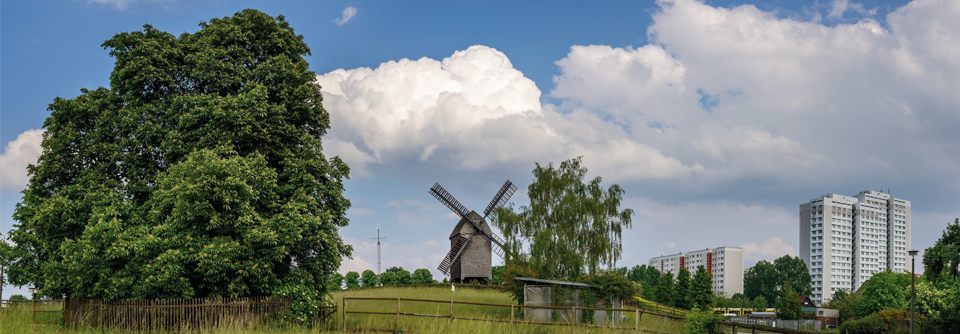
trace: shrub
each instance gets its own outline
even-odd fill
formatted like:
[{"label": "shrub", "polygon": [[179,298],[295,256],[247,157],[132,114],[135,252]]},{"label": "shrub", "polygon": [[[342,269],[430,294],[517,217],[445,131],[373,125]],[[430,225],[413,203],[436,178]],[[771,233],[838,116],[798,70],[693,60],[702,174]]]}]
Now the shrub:
[{"label": "shrub", "polygon": [[886,331],[886,323],[878,316],[874,314],[857,320],[852,320],[844,322],[840,327],[840,334],[884,334]]},{"label": "shrub", "polygon": [[698,307],[694,307],[692,311],[686,317],[687,321],[683,325],[685,334],[704,334],[711,333],[712,331],[714,321],[720,320],[721,316],[714,314],[710,309],[701,311]]}]

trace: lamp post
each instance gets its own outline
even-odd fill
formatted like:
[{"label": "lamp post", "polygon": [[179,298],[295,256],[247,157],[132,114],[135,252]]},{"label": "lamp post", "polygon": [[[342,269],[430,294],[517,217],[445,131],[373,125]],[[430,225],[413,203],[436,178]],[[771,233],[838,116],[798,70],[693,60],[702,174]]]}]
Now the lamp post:
[{"label": "lamp post", "polygon": [[910,334],[914,334],[914,310],[915,288],[915,257],[919,251],[916,250],[910,250],[908,252],[912,259],[911,266],[911,289],[910,312],[911,316],[910,323]]}]

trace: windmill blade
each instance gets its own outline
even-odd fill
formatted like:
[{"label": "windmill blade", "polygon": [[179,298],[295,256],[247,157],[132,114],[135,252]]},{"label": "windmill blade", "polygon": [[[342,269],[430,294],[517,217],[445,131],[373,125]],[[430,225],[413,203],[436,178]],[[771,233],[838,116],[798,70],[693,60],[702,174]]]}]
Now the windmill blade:
[{"label": "windmill blade", "polygon": [[469,211],[438,183],[434,183],[436,184],[429,190],[429,193],[443,203],[443,204],[463,218],[469,220],[468,218]]},{"label": "windmill blade", "polygon": [[501,188],[496,195],[488,205],[484,211],[484,220],[492,212],[497,208],[501,207],[506,204],[510,197],[513,195],[517,188],[511,181],[507,180],[505,184]]},{"label": "windmill blade", "polygon": [[472,238],[476,232],[475,230],[469,237],[459,239],[457,243],[453,246],[444,259],[437,268],[447,276],[450,276],[450,269],[460,262],[463,252],[472,242]]}]

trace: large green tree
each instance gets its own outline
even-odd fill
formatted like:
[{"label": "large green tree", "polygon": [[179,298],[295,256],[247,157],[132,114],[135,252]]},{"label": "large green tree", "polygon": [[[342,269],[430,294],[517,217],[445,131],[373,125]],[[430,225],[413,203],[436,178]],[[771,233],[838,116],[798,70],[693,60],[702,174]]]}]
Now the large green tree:
[{"label": "large green tree", "polygon": [[858,289],[859,297],[852,306],[854,314],[858,318],[867,316],[884,309],[903,309],[908,305],[909,301],[908,287],[910,286],[910,273],[897,273],[889,270],[875,274]]},{"label": "large green tree", "polygon": [[787,255],[776,259],[773,264],[780,277],[780,283],[778,284],[781,288],[788,284],[796,294],[808,296],[812,293],[812,277],[806,264],[800,257],[794,257]]},{"label": "large green tree", "polygon": [[689,296],[690,302],[693,307],[702,310],[708,310],[712,307],[714,300],[712,285],[712,274],[703,266],[698,266],[693,278],[690,289]]},{"label": "large green tree", "polygon": [[374,271],[368,269],[363,271],[361,275],[360,282],[361,286],[366,287],[373,287],[379,285],[379,279],[378,275],[373,272]]},{"label": "large green tree", "polygon": [[674,305],[679,308],[686,309],[692,309],[693,305],[692,298],[692,292],[693,292],[690,272],[686,267],[682,267],[678,272],[676,279],[676,283],[674,295],[675,300]]},{"label": "large green tree", "polygon": [[344,277],[344,281],[346,285],[347,289],[355,289],[361,287],[360,274],[354,271],[349,271]]},{"label": "large green tree", "polygon": [[744,294],[747,298],[755,300],[758,297],[763,297],[766,302],[775,302],[777,299],[777,293],[781,281],[778,272],[773,264],[764,260],[760,260],[752,267],[748,269],[744,275]]},{"label": "large green tree", "polygon": [[763,260],[759,261],[744,274],[744,293],[750,300],[762,295],[768,302],[776,304],[779,299],[780,293],[784,286],[789,285],[797,295],[810,295],[812,291],[811,283],[812,278],[804,261],[798,257],[793,257],[785,255],[771,263]]},{"label": "large green tree", "polygon": [[925,280],[941,287],[949,286],[951,282],[960,281],[960,219],[955,219],[955,222],[948,224],[941,237],[932,247],[927,248],[924,252],[922,261],[924,268],[924,274]]},{"label": "large green tree", "polygon": [[48,109],[52,114],[44,123],[43,151],[36,164],[28,167],[30,182],[13,216],[17,223],[10,236],[17,248],[10,270],[10,281],[17,285],[36,285],[47,296],[117,299],[227,297],[258,295],[292,296],[316,304],[331,285],[325,284],[353,249],[339,238],[339,228],[347,225],[346,212],[351,203],[343,196],[343,179],[349,177],[349,168],[337,157],[327,159],[322,152],[321,139],[331,125],[316,78],[303,57],[311,51],[285,19],[250,9],[200,24],[200,31],[175,36],[145,24],[143,31],[118,33],[102,45],[115,60],[109,88],[83,89],[75,99],[56,98]]},{"label": "large green tree", "polygon": [[780,291],[776,305],[777,313],[777,319],[788,320],[800,320],[802,313],[802,301],[797,299],[796,300],[797,294],[793,289],[792,285],[786,284]]},{"label": "large green tree", "polygon": [[[558,169],[551,163],[544,167],[537,163],[533,171],[534,181],[528,188],[529,206],[523,206],[515,212],[512,205],[498,209],[493,222],[503,233],[506,240],[505,250],[514,260],[529,261],[529,266],[539,272],[541,278],[575,280],[590,274],[599,274],[602,268],[613,269],[622,252],[621,237],[623,229],[632,227],[633,209],[619,210],[624,190],[615,183],[605,190],[601,185],[602,178],[598,176],[587,183],[583,182],[588,169],[582,165],[581,157],[562,162]],[[529,245],[529,251],[523,251],[524,245]]]},{"label": "large green tree", "polygon": [[656,292],[655,301],[662,304],[670,306],[674,306],[675,296],[675,290],[674,292],[675,284],[673,273],[668,271],[668,272],[662,274],[659,279]]}]

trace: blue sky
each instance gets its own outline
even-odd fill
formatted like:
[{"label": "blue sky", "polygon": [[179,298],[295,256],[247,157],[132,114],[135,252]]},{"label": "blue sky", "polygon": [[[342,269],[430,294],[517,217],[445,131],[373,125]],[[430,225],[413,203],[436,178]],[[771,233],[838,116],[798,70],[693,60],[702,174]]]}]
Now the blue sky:
[{"label": "blue sky", "polygon": [[[949,18],[960,15],[956,1],[652,1],[548,2],[442,1],[413,3],[353,1],[4,1],[0,6],[0,135],[3,146],[3,185],[0,189],[0,232],[12,229],[12,213],[25,180],[24,166],[36,160],[36,141],[53,97],[75,97],[81,88],[105,87],[114,61],[99,44],[118,32],[138,30],[146,23],[175,34],[196,31],[200,22],[250,8],[285,17],[313,50],[307,59],[324,87],[325,105],[333,117],[333,128],[325,143],[329,155],[342,155],[355,169],[346,191],[354,203],[350,224],[341,234],[358,249],[353,260],[345,260],[344,271],[376,266],[375,226],[384,226],[384,268],[394,265],[435,270],[455,221],[426,191],[438,181],[470,208],[482,208],[506,178],[521,187],[513,201],[523,205],[533,163],[559,162],[582,154],[591,173],[627,189],[625,205],[637,210],[633,230],[624,234],[624,265],[644,264],[650,257],[705,247],[744,246],[748,264],[798,251],[798,204],[829,192],[851,195],[866,189],[893,189],[893,196],[914,201],[913,247],[928,248],[960,211],[956,206],[960,176],[960,140],[956,132],[960,66],[960,25]],[[340,24],[348,7],[356,14]]]}]

